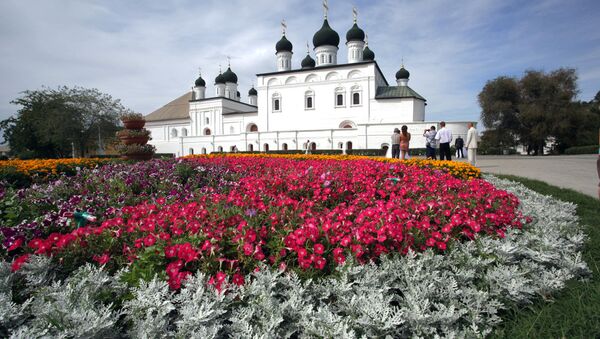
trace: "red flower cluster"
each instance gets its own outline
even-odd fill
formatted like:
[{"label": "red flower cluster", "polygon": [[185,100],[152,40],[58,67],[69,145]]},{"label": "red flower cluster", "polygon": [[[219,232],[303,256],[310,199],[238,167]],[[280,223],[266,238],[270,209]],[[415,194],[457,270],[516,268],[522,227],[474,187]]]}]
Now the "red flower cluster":
[{"label": "red flower cluster", "polygon": [[[360,262],[375,260],[383,254],[394,252],[422,251],[430,248],[444,252],[454,241],[472,239],[477,233],[503,237],[507,227],[520,227],[523,219],[517,208],[519,203],[516,197],[480,179],[462,180],[440,171],[397,163],[392,164],[366,160],[348,161],[329,161],[256,158],[189,159],[208,165],[216,163],[242,174],[237,187],[225,192],[210,191],[193,202],[167,205],[147,203],[123,209],[123,216],[105,221],[97,228],[80,228],[66,235],[54,234],[46,239],[34,239],[28,245],[36,254],[57,255],[78,251],[89,260],[116,265],[134,263],[142,256],[155,255],[155,266],[162,267],[172,288],[179,288],[183,280],[198,269],[214,274],[209,281],[219,289],[230,275],[234,284],[244,284],[244,275],[255,269],[261,262],[287,269],[294,268],[300,271],[327,273],[351,257]],[[17,269],[26,259],[18,259]]]}]

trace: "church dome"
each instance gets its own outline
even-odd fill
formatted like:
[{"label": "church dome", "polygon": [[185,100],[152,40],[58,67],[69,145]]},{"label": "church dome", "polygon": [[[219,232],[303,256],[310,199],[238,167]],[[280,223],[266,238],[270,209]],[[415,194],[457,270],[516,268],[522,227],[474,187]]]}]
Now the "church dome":
[{"label": "church dome", "polygon": [[313,68],[316,66],[316,62],[315,61],[311,56],[307,54],[307,56],[302,60],[301,64],[301,68],[304,69],[309,68]]},{"label": "church dome", "polygon": [[358,27],[357,23],[354,23],[354,24],[351,28],[347,33],[346,36],[347,42],[354,41],[364,41],[365,37],[365,34],[363,30]]},{"label": "church dome", "polygon": [[400,70],[396,73],[396,79],[408,79],[410,75],[410,73],[402,66]]},{"label": "church dome", "polygon": [[363,51],[363,60],[366,61],[372,61],[375,59],[375,55],[373,51],[372,51],[367,45]]},{"label": "church dome", "polygon": [[330,27],[327,19],[325,19],[322,26],[320,30],[315,33],[313,37],[313,44],[315,48],[322,46],[329,45],[338,47],[340,39],[338,33],[336,32]]},{"label": "church dome", "polygon": [[226,83],[229,82],[233,83],[237,83],[238,79],[236,74],[233,71],[232,72],[230,67],[229,66],[225,73],[222,74],[224,82]]},{"label": "church dome", "polygon": [[285,35],[283,35],[281,39],[277,42],[276,47],[276,51],[277,53],[286,51],[288,52],[292,52],[293,46],[291,42],[287,39]]},{"label": "church dome", "polygon": [[200,76],[196,79],[195,83],[195,87],[205,87],[206,85],[206,83],[204,79]]},{"label": "church dome", "polygon": [[225,84],[225,80],[224,79],[223,74],[220,73],[215,79],[215,84]]},{"label": "church dome", "polygon": [[253,87],[249,90],[248,95],[249,96],[257,96],[257,92],[255,88]]}]

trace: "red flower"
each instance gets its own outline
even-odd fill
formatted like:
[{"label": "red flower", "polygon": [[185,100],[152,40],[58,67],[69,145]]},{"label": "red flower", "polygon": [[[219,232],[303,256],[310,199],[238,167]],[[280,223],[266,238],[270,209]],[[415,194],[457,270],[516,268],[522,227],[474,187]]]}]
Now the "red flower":
[{"label": "red flower", "polygon": [[110,259],[110,257],[108,253],[104,253],[103,255],[99,256],[95,255],[93,256],[93,260],[97,262],[101,265],[107,264]]},{"label": "red flower", "polygon": [[22,246],[23,242],[23,239],[21,238],[17,238],[19,239],[15,240],[7,250],[9,252],[17,249]]},{"label": "red flower", "polygon": [[12,273],[13,272],[18,271],[25,262],[29,259],[30,255],[31,254],[25,254],[16,258],[13,262],[11,266]]},{"label": "red flower", "polygon": [[156,237],[152,234],[148,234],[144,239],[143,241],[145,246],[148,247],[153,246],[156,242]]}]

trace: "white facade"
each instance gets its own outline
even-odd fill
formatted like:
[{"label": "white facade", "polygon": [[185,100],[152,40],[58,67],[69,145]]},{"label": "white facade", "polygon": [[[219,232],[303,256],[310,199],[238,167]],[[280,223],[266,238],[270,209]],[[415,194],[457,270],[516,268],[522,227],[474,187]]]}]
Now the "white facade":
[{"label": "white facade", "polygon": [[[147,127],[151,132],[152,139],[150,143],[156,146],[158,153],[172,153],[178,156],[214,152],[292,150],[304,150],[308,140],[311,148],[319,149],[377,149],[388,146],[394,129],[406,124],[413,137],[410,144],[410,148],[425,148],[423,130],[433,125],[439,128],[438,122],[425,121],[425,99],[407,85],[409,79],[396,79],[398,86],[390,86],[375,61],[363,59],[364,42],[352,40],[346,43],[348,50],[348,64],[337,64],[338,47],[327,44],[315,47],[316,67],[293,69],[291,62],[292,50],[276,52],[277,71],[259,74],[255,80],[257,95],[249,95],[247,103],[241,102],[237,95],[237,83],[215,84],[215,97],[205,99],[199,88],[194,89],[195,95],[184,95],[147,116]],[[466,136],[466,122],[447,122],[447,126],[456,135]]]}]

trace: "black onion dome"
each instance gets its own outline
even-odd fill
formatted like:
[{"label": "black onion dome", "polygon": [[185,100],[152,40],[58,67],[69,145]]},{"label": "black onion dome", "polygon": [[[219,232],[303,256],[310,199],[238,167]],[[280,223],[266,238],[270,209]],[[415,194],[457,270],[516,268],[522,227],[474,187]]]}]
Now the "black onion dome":
[{"label": "black onion dome", "polygon": [[225,84],[225,80],[224,79],[223,74],[220,73],[215,79],[215,84]]},{"label": "black onion dome", "polygon": [[364,43],[365,35],[365,34],[363,30],[358,27],[357,23],[354,23],[354,24],[351,28],[347,33],[346,36],[347,42],[354,41],[363,41]]},{"label": "black onion dome", "polygon": [[232,72],[230,67],[229,66],[225,73],[223,73],[223,78],[224,82],[226,82],[237,83],[238,79],[236,74],[233,71]]},{"label": "black onion dome", "polygon": [[287,39],[285,35],[283,35],[281,39],[277,42],[276,47],[276,51],[277,53],[285,51],[290,52],[292,52],[293,46],[291,42]]},{"label": "black onion dome", "polygon": [[257,92],[255,88],[253,87],[249,90],[248,95],[249,96],[257,96]]},{"label": "black onion dome", "polygon": [[313,44],[315,48],[318,47],[327,45],[338,46],[340,39],[338,33],[336,32],[330,27],[327,19],[325,19],[322,26],[320,30],[315,33],[313,37]]},{"label": "black onion dome", "polygon": [[311,56],[307,54],[307,56],[302,60],[301,64],[301,68],[304,69],[309,68],[313,68],[316,66],[316,62],[315,61]]},{"label": "black onion dome", "polygon": [[375,59],[375,55],[373,51],[369,49],[368,45],[363,51],[363,60],[366,61],[372,61]]},{"label": "black onion dome", "polygon": [[198,87],[205,87],[206,85],[206,83],[204,79],[200,76],[196,79],[195,84],[195,86]]},{"label": "black onion dome", "polygon": [[408,79],[410,75],[410,74],[404,67],[400,67],[402,68],[396,73],[396,79]]}]

